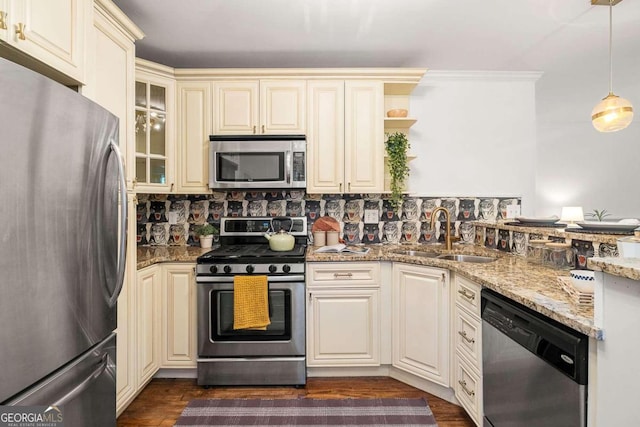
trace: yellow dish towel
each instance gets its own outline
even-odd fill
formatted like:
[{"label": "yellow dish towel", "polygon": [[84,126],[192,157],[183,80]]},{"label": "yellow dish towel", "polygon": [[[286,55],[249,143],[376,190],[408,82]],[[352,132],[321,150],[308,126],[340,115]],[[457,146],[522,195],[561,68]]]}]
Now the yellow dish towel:
[{"label": "yellow dish towel", "polygon": [[268,304],[268,283],[267,276],[234,276],[234,329],[248,329],[265,330],[270,323]]}]

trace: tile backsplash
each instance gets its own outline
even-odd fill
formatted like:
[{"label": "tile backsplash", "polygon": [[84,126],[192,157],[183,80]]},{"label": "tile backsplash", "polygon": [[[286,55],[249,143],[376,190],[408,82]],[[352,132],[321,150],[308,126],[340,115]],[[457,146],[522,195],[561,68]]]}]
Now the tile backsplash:
[{"label": "tile backsplash", "polygon": [[[520,197],[437,197],[433,196],[415,197],[406,197],[396,210],[382,194],[353,194],[337,195],[306,194],[298,189],[293,191],[243,192],[236,191],[217,192],[207,195],[138,195],[138,205],[136,210],[137,236],[137,245],[199,245],[199,240],[194,231],[197,226],[207,222],[217,226],[223,216],[307,216],[310,232],[314,221],[325,215],[333,217],[340,223],[342,237],[347,244],[370,243],[433,243],[445,240],[443,233],[446,224],[444,214],[440,213],[433,230],[430,225],[432,211],[440,205],[450,211],[452,232],[461,238],[462,243],[473,244],[478,238],[475,227],[470,221],[481,220],[493,221],[506,218],[506,206],[522,204]],[[377,222],[368,223],[364,221],[364,210],[376,210]],[[218,235],[214,235],[214,240],[218,240]]]}]

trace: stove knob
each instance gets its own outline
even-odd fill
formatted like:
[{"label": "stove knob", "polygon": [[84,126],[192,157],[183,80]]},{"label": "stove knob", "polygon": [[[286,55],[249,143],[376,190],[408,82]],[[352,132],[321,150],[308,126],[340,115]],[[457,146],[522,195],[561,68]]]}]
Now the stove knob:
[{"label": "stove knob", "polygon": [[274,273],[278,270],[277,269],[276,265],[272,265],[274,264],[270,265],[268,269],[270,273]]},{"label": "stove knob", "polygon": [[224,267],[224,272],[228,274],[231,273],[231,266],[227,265],[225,266]]},{"label": "stove knob", "polygon": [[252,265],[247,265],[246,268],[247,273],[253,273],[254,271],[254,266]]},{"label": "stove knob", "polygon": [[290,266],[285,264],[282,268],[283,272],[285,273],[289,273],[291,269],[291,267]]},{"label": "stove knob", "polygon": [[218,267],[216,265],[212,265],[214,266],[211,266],[209,270],[210,270],[210,272],[214,274],[218,272]]}]

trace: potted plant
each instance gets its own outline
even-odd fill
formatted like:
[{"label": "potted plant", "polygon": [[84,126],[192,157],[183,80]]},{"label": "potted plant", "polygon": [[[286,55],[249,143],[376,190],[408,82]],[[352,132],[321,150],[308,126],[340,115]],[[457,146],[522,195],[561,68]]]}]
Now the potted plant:
[{"label": "potted plant", "polygon": [[390,196],[390,203],[396,208],[402,199],[402,192],[405,187],[405,183],[409,173],[407,154],[410,145],[405,133],[397,132],[392,134],[386,134],[387,138],[385,142],[385,147],[388,159],[388,165],[391,179],[390,184],[391,195]]},{"label": "potted plant", "polygon": [[200,244],[201,248],[212,248],[213,234],[217,232],[217,228],[208,223],[206,223],[197,227],[194,231],[199,237]]},{"label": "potted plant", "polygon": [[604,221],[605,218],[610,216],[606,209],[598,210],[599,209],[594,209],[591,213],[587,213],[586,216],[593,219],[593,220],[600,221]]}]

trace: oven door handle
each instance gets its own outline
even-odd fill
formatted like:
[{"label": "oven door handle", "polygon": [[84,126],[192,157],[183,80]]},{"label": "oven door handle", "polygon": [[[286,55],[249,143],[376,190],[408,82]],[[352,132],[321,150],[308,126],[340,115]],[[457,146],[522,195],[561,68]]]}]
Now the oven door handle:
[{"label": "oven door handle", "polygon": [[[196,276],[196,283],[233,283],[233,277],[227,276]],[[288,282],[304,282],[305,280],[304,275],[289,275],[285,276],[268,276],[268,282],[272,283],[279,282],[277,283]]]}]

